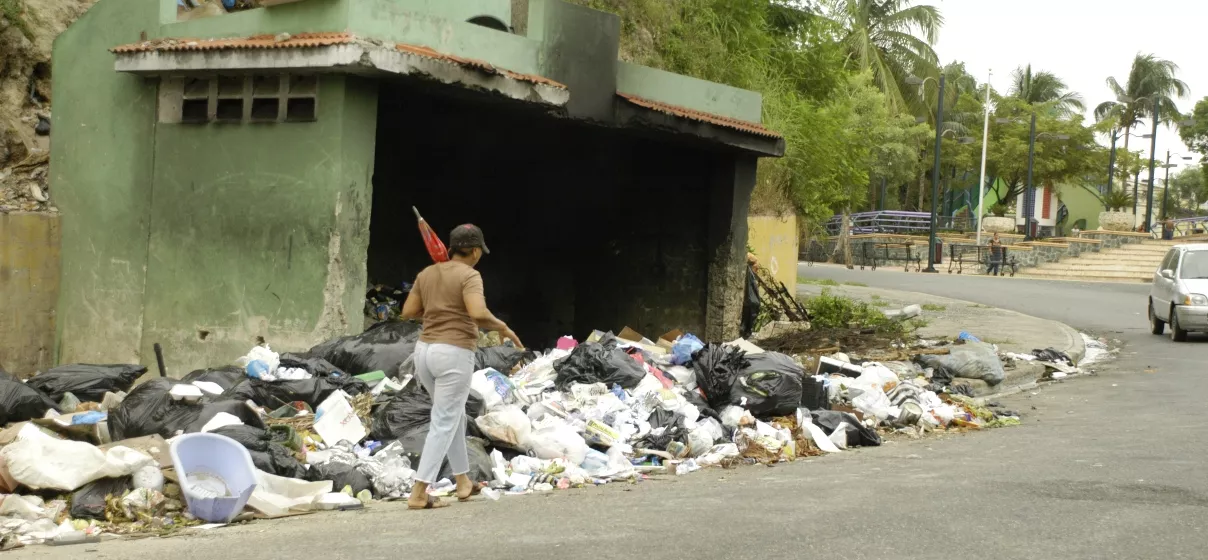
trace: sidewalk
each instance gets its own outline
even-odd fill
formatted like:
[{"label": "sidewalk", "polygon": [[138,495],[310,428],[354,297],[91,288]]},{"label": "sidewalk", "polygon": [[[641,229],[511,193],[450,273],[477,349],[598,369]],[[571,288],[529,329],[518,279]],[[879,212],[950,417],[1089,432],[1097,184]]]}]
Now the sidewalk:
[{"label": "sidewalk", "polygon": [[[1053,348],[1068,355],[1077,362],[1085,356],[1086,350],[1081,334],[1065,324],[971,302],[906,291],[843,285],[829,286],[810,284],[799,284],[797,288],[800,296],[815,296],[827,289],[833,294],[868,302],[886,310],[898,309],[914,303],[925,307],[922,316],[927,325],[918,331],[924,339],[955,338],[963,330],[986,342],[997,345],[1001,351],[1028,354],[1037,349]],[[1044,372],[1042,366],[1026,363],[1017,369],[1008,371],[1007,380],[992,388],[979,381],[963,380],[973,386],[979,396],[1000,393],[1035,382]]]}]

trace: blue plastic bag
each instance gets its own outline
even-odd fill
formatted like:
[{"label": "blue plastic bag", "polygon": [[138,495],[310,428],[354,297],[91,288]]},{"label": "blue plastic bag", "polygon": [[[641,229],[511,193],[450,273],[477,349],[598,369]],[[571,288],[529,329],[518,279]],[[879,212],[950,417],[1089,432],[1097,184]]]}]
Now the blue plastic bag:
[{"label": "blue plastic bag", "polygon": [[981,340],[967,332],[963,331],[959,333],[958,338],[961,340],[972,342],[982,342]]},{"label": "blue plastic bag", "polygon": [[675,365],[684,365],[690,362],[693,354],[698,351],[704,348],[704,343],[694,335],[689,333],[682,336],[675,341],[672,347],[672,363]]},{"label": "blue plastic bag", "polygon": [[107,416],[107,413],[98,411],[91,411],[81,414],[77,414],[72,417],[71,422],[72,425],[94,425],[101,421],[106,420]]}]

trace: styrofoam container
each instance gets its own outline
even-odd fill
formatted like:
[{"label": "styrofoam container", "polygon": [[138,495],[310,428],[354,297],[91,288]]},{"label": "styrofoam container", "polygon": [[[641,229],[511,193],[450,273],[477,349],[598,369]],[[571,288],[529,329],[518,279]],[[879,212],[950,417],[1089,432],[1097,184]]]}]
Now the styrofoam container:
[{"label": "styrofoam container", "polygon": [[241,444],[225,436],[208,433],[193,433],[175,437],[169,449],[190,514],[208,523],[227,523],[240,514],[256,487],[256,471],[249,453]]}]

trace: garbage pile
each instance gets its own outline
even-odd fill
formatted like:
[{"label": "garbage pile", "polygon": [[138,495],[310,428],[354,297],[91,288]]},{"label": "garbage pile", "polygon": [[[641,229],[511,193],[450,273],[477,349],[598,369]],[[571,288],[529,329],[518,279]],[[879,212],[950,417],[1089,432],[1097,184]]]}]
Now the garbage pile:
[{"label": "garbage pile", "polygon": [[[64,365],[23,382],[8,376],[0,380],[0,411],[10,426],[0,433],[0,516],[0,545],[13,546],[51,541],[84,542],[102,533],[167,532],[202,523],[226,523],[249,515],[264,518],[322,509],[355,509],[375,501],[407,498],[428,431],[432,399],[413,377],[412,356],[421,328],[410,322],[385,321],[358,335],[333,339],[302,353],[275,353],[267,346],[256,346],[230,366],[195,371],[178,380],[161,377],[133,385],[148,370],[138,366]],[[489,498],[641,479],[656,474],[683,475],[703,468],[774,462],[880,444],[885,432],[1001,426],[1011,421],[964,396],[945,392],[944,377],[953,372],[967,376],[970,363],[982,364],[986,379],[1002,373],[1001,363],[990,361],[974,342],[928,361],[849,364],[844,356],[822,357],[810,372],[793,356],[764,350],[744,339],[718,344],[676,331],[652,341],[627,328],[619,335],[597,332],[583,342],[564,336],[551,351],[537,354],[498,344],[498,337],[484,336],[477,363],[465,409],[472,478]],[[447,463],[431,493],[448,494],[454,489]]]}]

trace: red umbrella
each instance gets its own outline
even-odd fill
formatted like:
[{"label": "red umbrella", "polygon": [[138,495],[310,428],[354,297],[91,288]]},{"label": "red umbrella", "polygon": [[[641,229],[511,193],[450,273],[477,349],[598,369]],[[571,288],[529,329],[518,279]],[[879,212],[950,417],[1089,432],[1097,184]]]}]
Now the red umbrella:
[{"label": "red umbrella", "polygon": [[430,255],[434,262],[439,263],[449,261],[448,252],[442,241],[420,214],[414,206],[413,210],[417,218],[419,230],[424,243]]}]

